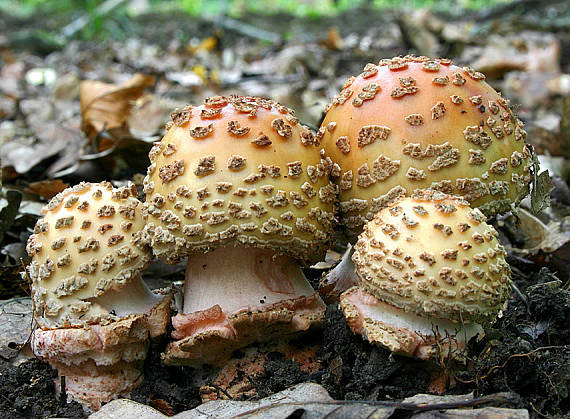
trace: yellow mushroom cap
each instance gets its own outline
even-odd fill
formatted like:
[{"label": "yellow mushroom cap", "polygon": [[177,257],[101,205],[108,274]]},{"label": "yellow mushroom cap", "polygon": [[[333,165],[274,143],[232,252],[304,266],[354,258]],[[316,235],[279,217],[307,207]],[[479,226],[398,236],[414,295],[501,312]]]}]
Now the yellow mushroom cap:
[{"label": "yellow mushroom cap", "polygon": [[493,319],[508,297],[510,289],[510,269],[504,258],[506,253],[498,241],[496,229],[485,223],[485,217],[480,210],[470,208],[466,202],[439,192],[428,191],[403,198],[382,210],[366,225],[356,245],[353,257],[360,286],[378,299],[405,311],[428,317],[468,323]]},{"label": "yellow mushroom cap", "polygon": [[461,69],[445,59],[431,60],[426,57],[407,57],[382,60],[378,65],[368,64],[360,75],[348,79],[342,90],[327,107],[327,114],[317,136],[322,139],[327,154],[340,168],[336,182],[339,186],[341,221],[356,232],[380,209],[401,195],[410,195],[416,190],[429,188],[462,197],[489,216],[506,211],[528,193],[530,151],[525,145],[526,134],[521,121],[510,111],[509,102],[484,81],[486,76],[467,67]]},{"label": "yellow mushroom cap", "polygon": [[130,282],[132,278],[147,266],[151,259],[151,250],[140,240],[144,223],[142,215],[142,204],[137,199],[135,185],[116,189],[108,181],[96,184],[82,183],[65,190],[52,199],[44,209],[44,217],[37,222],[34,231],[28,241],[27,250],[32,259],[27,269],[30,279],[36,319],[42,328],[54,328],[93,323],[114,318],[112,314],[97,303],[96,299],[111,290],[118,290]]},{"label": "yellow mushroom cap", "polygon": [[227,98],[218,96],[206,99],[203,106],[186,108],[174,112],[166,134],[152,149],[149,155],[151,162],[144,184],[146,193],[145,214],[147,221],[146,229],[155,254],[168,262],[173,262],[191,253],[211,250],[219,246],[230,245],[269,248],[307,262],[317,260],[323,256],[332,229],[333,203],[336,199],[336,187],[327,180],[333,163],[324,158],[310,130],[300,125],[291,110],[270,100],[248,97],[231,96]]}]

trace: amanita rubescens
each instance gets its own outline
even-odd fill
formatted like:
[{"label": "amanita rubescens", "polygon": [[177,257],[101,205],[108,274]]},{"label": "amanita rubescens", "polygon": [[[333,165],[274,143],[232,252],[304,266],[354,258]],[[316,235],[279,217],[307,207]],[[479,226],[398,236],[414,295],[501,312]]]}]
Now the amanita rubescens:
[{"label": "amanita rubescens", "polygon": [[145,212],[147,219],[146,232],[156,255],[170,263],[188,256],[183,309],[173,320],[175,341],[170,344],[165,355],[165,362],[172,364],[220,363],[236,349],[253,342],[292,336],[321,323],[326,307],[306,279],[298,262],[306,264],[323,259],[333,226],[333,203],[336,199],[336,187],[327,180],[332,167],[331,159],[324,159],[318,143],[309,129],[299,124],[291,110],[273,101],[259,98],[233,96],[227,97],[208,97],[202,106],[184,108],[173,113],[166,135],[150,152],[151,163],[144,184],[147,197]]},{"label": "amanita rubescens", "polygon": [[510,289],[510,269],[504,258],[506,253],[498,241],[496,230],[485,222],[486,218],[479,209],[471,209],[466,201],[437,192],[432,191],[401,198],[380,211],[365,225],[356,245],[353,257],[359,284],[343,293],[340,304],[351,329],[371,342],[380,344],[394,352],[425,359],[437,356],[462,358],[467,341],[482,332],[481,322],[493,321],[508,297]]},{"label": "amanita rubescens", "polygon": [[34,354],[47,362],[58,371],[57,387],[60,382],[59,377],[65,376],[67,396],[84,404],[87,408],[98,409],[101,404],[119,395],[126,395],[143,380],[141,368],[147,353],[150,338],[164,333],[170,317],[171,293],[157,294],[151,292],[141,280],[140,273],[151,260],[151,249],[140,240],[144,223],[134,185],[116,189],[109,183],[103,182],[98,184],[83,183],[62,192],[52,199],[44,209],[44,217],[37,222],[34,232],[28,241],[27,250],[32,259],[27,271],[32,282],[31,289],[34,305],[34,318],[38,328],[33,332],[31,343]]},{"label": "amanita rubescens", "polygon": [[[459,68],[448,59],[407,56],[381,60],[378,64],[368,64],[360,75],[348,79],[339,94],[334,97],[328,106],[326,116],[317,135],[322,141],[327,154],[340,168],[333,179],[339,187],[339,220],[353,240],[360,232],[364,224],[372,219],[378,211],[394,202],[399,196],[409,196],[416,191],[430,189],[461,197],[488,216],[505,212],[517,205],[528,192],[532,166],[531,151],[525,143],[526,133],[520,120],[513,114],[508,101],[485,82],[485,76],[469,67]],[[355,279],[346,273],[351,271],[350,258],[346,258],[349,266],[341,265],[321,284],[323,294],[336,295]]]}]

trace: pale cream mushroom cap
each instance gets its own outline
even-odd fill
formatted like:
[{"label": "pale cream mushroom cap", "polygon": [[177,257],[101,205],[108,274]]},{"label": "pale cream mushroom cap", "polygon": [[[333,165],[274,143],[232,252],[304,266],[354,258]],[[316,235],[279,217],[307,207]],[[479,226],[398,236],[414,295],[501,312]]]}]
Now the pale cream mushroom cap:
[{"label": "pale cream mushroom cap", "polygon": [[144,184],[146,193],[145,214],[147,218],[146,232],[156,255],[171,263],[193,253],[199,253],[227,245],[266,248],[291,256],[304,262],[316,261],[323,257],[333,224],[333,204],[336,199],[336,188],[327,178],[334,165],[324,155],[310,130],[298,123],[291,110],[270,100],[247,97],[231,96],[227,98],[218,96],[206,99],[204,105],[174,112],[166,136],[152,148],[149,155],[151,162]]},{"label": "pale cream mushroom cap", "polygon": [[366,225],[355,247],[353,258],[360,286],[379,300],[405,311],[432,318],[446,319],[456,323],[492,321],[508,297],[510,290],[510,269],[505,259],[505,250],[499,243],[496,230],[485,222],[486,217],[477,209],[471,209],[465,201],[437,192],[426,192],[403,198],[381,211]]},{"label": "pale cream mushroom cap", "polygon": [[44,209],[44,217],[38,221],[27,245],[27,250],[32,259],[26,270],[32,282],[31,287],[35,310],[35,317],[40,327],[46,329],[110,322],[119,319],[110,310],[99,303],[98,298],[124,287],[142,271],[151,260],[151,249],[142,243],[140,237],[144,222],[141,211],[142,205],[136,198],[136,187],[113,188],[110,183],[103,182],[98,184],[82,183],[66,190],[54,197]]},{"label": "pale cream mushroom cap", "polygon": [[328,106],[326,116],[316,137],[321,139],[327,154],[340,168],[335,181],[339,188],[341,222],[356,233],[382,208],[401,195],[411,195],[415,190],[429,188],[462,197],[489,216],[507,211],[527,194],[530,180],[531,152],[525,144],[526,133],[521,122],[510,109],[509,102],[484,81],[486,76],[467,67],[461,68],[451,64],[452,60],[407,56],[381,60],[378,65],[368,64],[360,75],[350,78]]},{"label": "pale cream mushroom cap", "polygon": [[34,306],[34,319],[38,325],[31,337],[31,346],[35,355],[48,362],[58,371],[57,389],[60,383],[59,377],[66,376],[66,393],[69,400],[78,400],[87,410],[96,410],[105,402],[120,395],[125,397],[143,380],[142,367],[151,338],[165,333],[171,310],[172,291],[152,293],[141,279],[140,273],[151,260],[151,249],[140,240],[144,223],[141,203],[137,198],[135,185],[115,189],[108,181],[96,184],[83,183],[65,190],[52,199],[44,209],[44,217],[38,221],[26,247],[32,259],[26,270],[31,280],[31,290]]}]

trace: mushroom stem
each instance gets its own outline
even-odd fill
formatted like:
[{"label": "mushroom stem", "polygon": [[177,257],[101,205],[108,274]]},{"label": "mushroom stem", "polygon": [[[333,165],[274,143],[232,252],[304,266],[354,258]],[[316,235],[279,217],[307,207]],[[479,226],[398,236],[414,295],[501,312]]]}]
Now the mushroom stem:
[{"label": "mushroom stem", "polygon": [[461,324],[445,319],[423,317],[396,307],[380,300],[360,287],[353,287],[341,295],[340,305],[350,327],[353,332],[360,334],[370,342],[379,344],[396,353],[426,360],[442,357],[460,360],[464,359],[464,350],[469,340],[478,335],[480,339],[484,334],[482,327],[476,323]]},{"label": "mushroom stem", "polygon": [[357,285],[357,276],[355,272],[355,267],[352,260],[352,256],[354,252],[353,246],[349,244],[339,263],[325,276],[321,280],[319,284],[319,294],[328,302],[335,302],[339,300],[339,296],[345,291],[353,286]]},{"label": "mushroom stem", "polygon": [[162,291],[153,292],[142,279],[140,274],[136,274],[132,279],[121,288],[110,290],[101,296],[89,300],[94,304],[99,304],[105,311],[113,313],[118,317],[127,317],[133,314],[146,314],[149,322],[151,337],[154,337],[164,333],[166,329],[166,325],[169,321],[168,316],[163,315],[169,311],[163,308],[158,310],[154,309],[160,305],[161,301],[165,300],[165,294],[171,294],[168,290],[163,293]]},{"label": "mushroom stem", "polygon": [[40,329],[35,330],[32,337],[31,344],[34,354],[48,363],[58,371],[58,377],[55,381],[57,392],[61,391],[60,387],[61,377],[65,376],[66,393],[68,400],[77,400],[88,410],[98,410],[101,404],[119,396],[126,396],[143,381],[142,368],[150,341],[149,336],[154,337],[165,333],[171,311],[172,291],[161,294],[152,293],[138,274],[120,290],[110,290],[101,297],[92,299],[91,304],[95,303],[115,314],[120,319],[106,324],[91,324],[78,328]]},{"label": "mushroom stem", "polygon": [[271,250],[236,247],[223,247],[206,254],[195,255],[188,259],[186,274],[183,311],[173,318],[174,330],[171,337],[178,340],[169,345],[164,359],[167,364],[199,365],[203,363],[218,364],[228,358],[233,351],[256,341],[264,341],[280,337],[289,337],[321,324],[326,307],[318,294],[311,287],[297,262],[291,257],[277,254]]}]

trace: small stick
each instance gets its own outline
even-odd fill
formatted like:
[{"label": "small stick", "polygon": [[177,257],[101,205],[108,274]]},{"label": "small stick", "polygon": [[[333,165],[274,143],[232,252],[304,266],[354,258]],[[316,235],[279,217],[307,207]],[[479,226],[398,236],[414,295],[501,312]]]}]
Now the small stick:
[{"label": "small stick", "polygon": [[515,393],[503,392],[481,397],[453,402],[446,402],[429,404],[423,403],[418,404],[392,401],[349,400],[313,401],[294,402],[284,403],[277,403],[256,408],[243,412],[234,417],[242,417],[249,416],[255,413],[261,412],[270,408],[280,406],[306,406],[310,404],[321,405],[342,405],[361,404],[373,406],[379,406],[390,407],[402,410],[416,412],[421,412],[437,410],[444,410],[469,407],[479,407],[490,404],[514,404],[518,402],[519,396]]},{"label": "small stick", "polygon": [[66,379],[65,375],[61,375],[60,378],[60,405],[64,407],[67,403],[66,386]]}]

